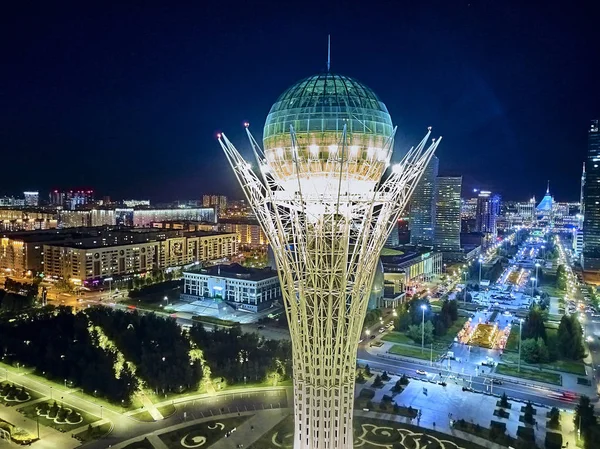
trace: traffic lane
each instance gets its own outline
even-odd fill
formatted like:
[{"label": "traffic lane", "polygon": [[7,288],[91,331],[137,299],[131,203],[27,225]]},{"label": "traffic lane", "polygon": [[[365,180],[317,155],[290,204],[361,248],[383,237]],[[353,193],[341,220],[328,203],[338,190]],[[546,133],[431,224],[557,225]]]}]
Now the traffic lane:
[{"label": "traffic lane", "polygon": [[173,415],[163,420],[149,423],[134,421],[128,418],[126,422],[114,423],[115,427],[109,436],[85,446],[96,449],[102,449],[120,442],[191,420],[214,417],[216,419],[221,415],[225,414],[276,408],[289,408],[285,389],[276,391],[220,395],[178,404],[174,404],[176,411]]},{"label": "traffic lane", "polygon": [[[522,385],[502,380],[502,385],[493,385],[493,392],[500,395],[505,392],[511,398],[545,404],[551,407],[573,408],[575,403],[563,400],[553,397],[553,393],[550,386],[546,389],[527,385]],[[441,370],[443,378],[447,379],[449,373],[445,370],[438,367],[432,367],[415,363],[405,362],[400,360],[396,363],[390,363],[383,361],[368,359],[362,359],[358,361],[364,363],[368,363],[371,369],[379,370],[398,375],[405,374],[418,379],[435,381],[440,380],[439,375]],[[472,376],[471,381],[476,388],[484,391],[489,384],[489,378],[478,376]],[[427,374],[422,376],[416,373],[417,370],[424,370]],[[469,377],[453,371],[454,375],[460,375],[464,380]]]}]

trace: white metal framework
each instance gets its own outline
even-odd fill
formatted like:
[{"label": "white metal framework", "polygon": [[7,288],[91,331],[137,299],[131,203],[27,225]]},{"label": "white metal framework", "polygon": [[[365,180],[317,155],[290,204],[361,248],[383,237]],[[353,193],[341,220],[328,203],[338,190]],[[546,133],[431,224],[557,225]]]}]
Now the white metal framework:
[{"label": "white metal framework", "polygon": [[[378,258],[387,237],[441,139],[429,142],[431,128],[417,147],[410,150],[399,164],[394,165],[388,177],[381,179],[392,155],[394,132],[378,151],[386,157],[368,156],[370,148],[349,146],[345,124],[333,152],[331,144],[326,156],[313,150],[315,145],[308,142],[300,144],[293,127],[289,127],[287,157],[281,148],[263,151],[248,129],[247,134],[259,166],[260,176],[256,174],[225,135],[219,135],[219,141],[246,195],[272,246],[275,255],[293,346],[295,417],[294,449],[346,449],[352,447],[352,421],[357,349]],[[359,152],[364,154],[359,165],[355,161]]]}]

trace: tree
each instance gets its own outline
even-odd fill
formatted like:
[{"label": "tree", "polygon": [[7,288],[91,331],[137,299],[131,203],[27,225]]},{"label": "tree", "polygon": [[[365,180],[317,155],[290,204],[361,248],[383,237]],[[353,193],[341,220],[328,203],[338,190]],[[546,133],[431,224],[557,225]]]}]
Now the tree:
[{"label": "tree", "polygon": [[372,386],[376,388],[380,388],[383,386],[383,382],[381,376],[377,374],[373,382]]},{"label": "tree", "polygon": [[544,321],[544,316],[541,310],[536,307],[532,307],[524,323],[523,322],[522,337],[523,339],[538,338],[546,339],[546,335]]},{"label": "tree", "polygon": [[522,346],[521,350],[523,359],[528,363],[544,363],[548,362],[548,350],[542,338],[537,338],[535,339],[531,338],[522,341]]},{"label": "tree", "polygon": [[418,343],[422,341],[424,334],[424,344],[429,344],[433,341],[433,337],[434,327],[431,321],[426,321],[423,329],[422,325],[411,325],[406,335],[413,340]]},{"label": "tree", "polygon": [[399,378],[400,385],[408,385],[409,381],[406,375],[404,374],[403,373],[400,379]]},{"label": "tree", "polygon": [[551,411],[549,413],[549,418],[548,427],[553,428],[557,428],[559,424],[559,411],[556,407],[552,407]]},{"label": "tree", "polygon": [[371,367],[367,364],[364,369],[365,374],[369,377],[372,375],[370,368]]},{"label": "tree", "polygon": [[383,371],[381,378],[384,381],[389,381],[390,379],[389,375],[388,375],[387,371]]},{"label": "tree", "polygon": [[560,322],[557,335],[558,341],[558,352],[564,357],[573,360],[580,360],[584,355],[583,339],[582,336],[581,326],[575,315],[563,315]]},{"label": "tree", "polygon": [[361,384],[365,382],[365,378],[363,372],[361,371],[359,371],[357,376],[356,379],[357,383],[361,383]]},{"label": "tree", "polygon": [[576,430],[579,430],[581,424],[581,434],[585,436],[588,431],[598,423],[594,414],[594,407],[591,403],[589,396],[581,395],[575,410],[574,422]]},{"label": "tree", "polygon": [[508,399],[506,393],[503,393],[503,394],[500,400],[500,405],[501,407],[508,408],[509,402],[508,404]]}]

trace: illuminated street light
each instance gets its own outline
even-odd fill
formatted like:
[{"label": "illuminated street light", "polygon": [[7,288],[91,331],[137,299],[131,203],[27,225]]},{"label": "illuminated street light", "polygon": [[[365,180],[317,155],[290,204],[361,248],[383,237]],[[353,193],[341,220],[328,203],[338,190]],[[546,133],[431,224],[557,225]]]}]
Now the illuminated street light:
[{"label": "illuminated street light", "polygon": [[421,304],[422,314],[422,348],[421,353],[423,353],[424,345],[424,317],[425,311],[427,308],[427,306],[423,304],[422,306]]}]

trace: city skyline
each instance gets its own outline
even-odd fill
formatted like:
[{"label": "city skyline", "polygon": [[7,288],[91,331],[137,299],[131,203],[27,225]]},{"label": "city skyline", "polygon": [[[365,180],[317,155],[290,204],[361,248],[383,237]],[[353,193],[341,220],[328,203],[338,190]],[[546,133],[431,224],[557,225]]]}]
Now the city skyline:
[{"label": "city skyline", "polygon": [[[154,8],[92,11],[85,9],[27,11],[14,6],[2,31],[12,36],[28,35],[4,51],[9,69],[0,74],[3,87],[3,131],[0,138],[7,166],[24,167],[33,157],[45,163],[31,167],[29,179],[13,169],[5,175],[0,189],[8,195],[31,189],[49,190],[68,174],[71,185],[89,185],[104,196],[125,197],[145,196],[157,201],[213,193],[242,197],[214,148],[216,133],[226,126],[234,143],[243,137],[242,122],[249,121],[260,138],[264,117],[278,92],[307,75],[325,68],[327,35],[332,34],[332,72],[351,76],[373,87],[386,99],[391,113],[399,119],[398,150],[422,133],[422,123],[431,124],[447,141],[438,155],[444,168],[439,175],[463,175],[464,191],[477,187],[497,192],[505,199],[541,197],[546,179],[550,178],[557,200],[577,199],[581,162],[585,159],[587,123],[599,115],[593,96],[593,81],[599,75],[587,55],[586,44],[594,38],[589,11],[546,7],[544,16],[537,19],[535,34],[521,19],[539,15],[533,6],[495,5],[465,3],[435,7],[409,6],[398,15],[393,7],[384,6],[377,12],[387,39],[379,31],[358,35],[347,30],[360,29],[360,15],[352,4],[342,8],[321,7],[317,16],[310,14],[311,32],[272,21],[268,11],[232,8],[226,3],[179,10]],[[286,5],[287,13],[306,23],[308,12]],[[524,167],[519,184],[511,182],[515,159]],[[364,55],[364,65],[354,63],[356,50]],[[249,33],[246,13],[257,20]],[[252,65],[260,52],[261,65]],[[332,21],[336,14],[346,20]]]}]

